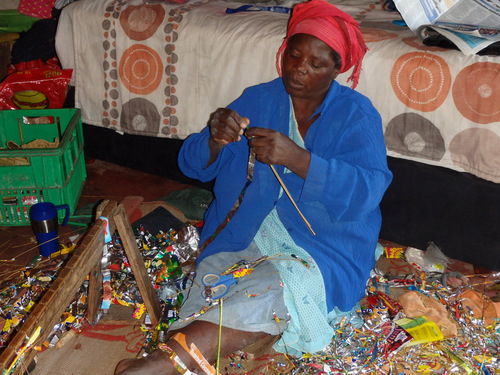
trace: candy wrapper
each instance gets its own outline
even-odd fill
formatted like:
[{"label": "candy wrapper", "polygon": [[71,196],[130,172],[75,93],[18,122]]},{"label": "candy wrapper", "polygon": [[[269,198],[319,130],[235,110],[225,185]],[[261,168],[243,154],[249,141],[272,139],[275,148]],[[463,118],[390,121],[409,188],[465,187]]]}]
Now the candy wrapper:
[{"label": "candy wrapper", "polygon": [[192,256],[198,248],[199,238],[199,234],[197,229],[192,225],[187,225],[180,230],[177,234],[177,242],[172,245],[172,252],[177,258],[181,264],[185,263],[189,260],[193,260]]},{"label": "candy wrapper", "polygon": [[394,352],[397,350],[403,345],[411,341],[413,338],[409,333],[400,326],[393,322],[387,322],[382,326],[382,330],[381,334],[385,337],[385,341],[383,344],[383,352],[386,357],[390,353]]},{"label": "candy wrapper", "polygon": [[431,242],[428,247],[426,251],[423,251],[412,247],[408,247],[405,252],[405,257],[406,261],[421,271],[432,273],[443,273],[446,269],[449,261],[448,259],[435,244]]},{"label": "candy wrapper", "polygon": [[384,253],[387,258],[402,258],[404,255],[404,248],[402,247],[395,247],[387,246],[383,248],[384,252]]},{"label": "candy wrapper", "polygon": [[442,333],[438,327],[433,321],[429,320],[424,316],[420,316],[413,319],[409,318],[403,318],[394,322],[402,328],[412,336],[413,340],[409,345],[416,345],[429,342],[440,341],[444,339],[444,337]]}]

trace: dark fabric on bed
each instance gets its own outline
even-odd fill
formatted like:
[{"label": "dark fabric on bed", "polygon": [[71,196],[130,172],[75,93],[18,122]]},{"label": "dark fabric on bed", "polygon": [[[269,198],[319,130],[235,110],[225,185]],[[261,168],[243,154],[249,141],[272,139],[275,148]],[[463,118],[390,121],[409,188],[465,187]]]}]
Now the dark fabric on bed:
[{"label": "dark fabric on bed", "polygon": [[493,270],[500,270],[500,185],[481,179],[469,174],[406,160],[389,157],[388,164],[394,175],[393,181],[382,201],[381,206],[383,220],[380,238],[425,250],[431,241],[438,245],[447,256],[464,261]]},{"label": "dark fabric on bed", "polygon": [[[430,46],[435,46],[448,49],[452,49],[459,50],[459,49],[454,43],[444,36],[437,33],[435,33],[423,40],[423,44]],[[500,55],[500,42],[495,42],[476,53],[479,55],[493,55],[497,56]]]},{"label": "dark fabric on bed", "polygon": [[55,35],[57,27],[57,19],[52,18],[50,19],[42,19],[34,23],[30,29],[24,32],[21,32],[19,38],[12,47],[11,60],[12,64],[17,64],[23,62],[27,62],[40,59],[44,62],[56,56],[55,41]]}]

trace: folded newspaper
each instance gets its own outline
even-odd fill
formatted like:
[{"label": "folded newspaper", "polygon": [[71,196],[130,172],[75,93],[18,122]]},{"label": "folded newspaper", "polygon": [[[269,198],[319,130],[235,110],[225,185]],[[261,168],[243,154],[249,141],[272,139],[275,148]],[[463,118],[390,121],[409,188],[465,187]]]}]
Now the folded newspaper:
[{"label": "folded newspaper", "polygon": [[427,37],[430,29],[446,37],[452,42],[466,55],[475,54],[490,45],[500,40],[500,0],[394,0],[397,9],[410,29],[422,39]]}]

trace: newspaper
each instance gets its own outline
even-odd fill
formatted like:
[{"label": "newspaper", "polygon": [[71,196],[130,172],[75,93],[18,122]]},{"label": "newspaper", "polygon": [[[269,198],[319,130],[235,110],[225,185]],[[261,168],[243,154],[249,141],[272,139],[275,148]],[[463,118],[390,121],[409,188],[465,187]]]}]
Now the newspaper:
[{"label": "newspaper", "polygon": [[500,41],[500,0],[394,0],[397,9],[410,29],[421,38],[425,39],[429,32],[429,28],[445,36],[451,41],[466,55],[475,54],[495,42]]}]

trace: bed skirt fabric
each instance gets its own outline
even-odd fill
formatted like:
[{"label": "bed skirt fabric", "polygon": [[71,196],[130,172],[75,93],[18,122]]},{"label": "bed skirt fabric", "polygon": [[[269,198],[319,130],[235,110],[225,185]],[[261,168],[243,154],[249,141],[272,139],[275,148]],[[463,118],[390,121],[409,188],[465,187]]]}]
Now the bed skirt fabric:
[{"label": "bed skirt fabric", "polygon": [[425,250],[430,242],[435,242],[447,256],[492,270],[500,270],[500,232],[497,227],[500,222],[500,185],[482,179],[468,173],[462,173],[445,168],[397,158],[389,157],[388,162],[394,178],[382,201],[381,206],[383,220],[380,238]]}]

